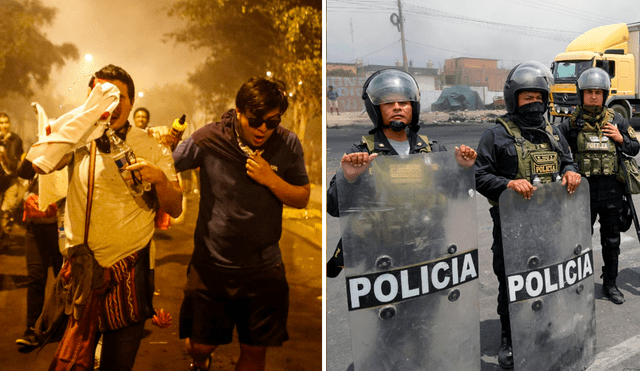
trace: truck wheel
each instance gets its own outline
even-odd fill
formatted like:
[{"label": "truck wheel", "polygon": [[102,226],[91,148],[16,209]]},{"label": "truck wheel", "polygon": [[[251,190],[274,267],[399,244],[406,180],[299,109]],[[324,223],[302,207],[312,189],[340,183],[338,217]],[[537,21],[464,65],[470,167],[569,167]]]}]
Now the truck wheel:
[{"label": "truck wheel", "polygon": [[615,104],[610,107],[610,108],[621,115],[623,118],[627,119],[629,118],[629,114],[624,106],[617,104]]}]

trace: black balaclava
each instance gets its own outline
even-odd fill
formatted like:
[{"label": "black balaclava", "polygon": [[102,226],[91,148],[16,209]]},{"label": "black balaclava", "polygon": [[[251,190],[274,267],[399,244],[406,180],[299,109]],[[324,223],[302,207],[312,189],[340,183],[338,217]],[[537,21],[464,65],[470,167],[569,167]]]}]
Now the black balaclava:
[{"label": "black balaclava", "polygon": [[544,126],[545,122],[544,117],[545,107],[543,102],[534,102],[518,107],[517,108],[513,115],[513,119],[518,126],[528,128],[540,128]]}]

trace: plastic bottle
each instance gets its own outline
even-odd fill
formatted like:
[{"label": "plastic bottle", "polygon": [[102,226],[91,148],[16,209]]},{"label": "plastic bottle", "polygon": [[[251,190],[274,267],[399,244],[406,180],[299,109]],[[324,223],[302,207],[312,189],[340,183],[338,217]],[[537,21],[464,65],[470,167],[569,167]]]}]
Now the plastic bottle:
[{"label": "plastic bottle", "polygon": [[133,182],[125,179],[131,177],[130,171],[124,169],[132,163],[135,156],[132,150],[123,140],[119,138],[111,128],[107,128],[106,133],[110,143],[110,153],[119,170],[120,175],[134,197],[142,195],[144,191],[144,186],[140,180],[133,178]]},{"label": "plastic bottle", "polygon": [[533,182],[533,186],[537,186],[540,185],[541,181],[542,180],[538,177],[537,173],[535,176],[534,174]]},{"label": "plastic bottle", "polygon": [[172,139],[171,149],[173,150],[181,139],[187,126],[186,120],[186,116],[184,113],[179,119],[175,119],[173,123],[170,131],[170,135]]}]

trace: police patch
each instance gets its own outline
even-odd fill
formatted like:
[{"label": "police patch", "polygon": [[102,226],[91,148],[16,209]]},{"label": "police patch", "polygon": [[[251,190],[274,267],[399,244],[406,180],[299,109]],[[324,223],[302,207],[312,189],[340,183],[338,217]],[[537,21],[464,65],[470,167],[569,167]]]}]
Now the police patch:
[{"label": "police patch", "polygon": [[636,139],[636,136],[635,131],[632,126],[629,126],[628,129],[628,133],[631,139]]}]

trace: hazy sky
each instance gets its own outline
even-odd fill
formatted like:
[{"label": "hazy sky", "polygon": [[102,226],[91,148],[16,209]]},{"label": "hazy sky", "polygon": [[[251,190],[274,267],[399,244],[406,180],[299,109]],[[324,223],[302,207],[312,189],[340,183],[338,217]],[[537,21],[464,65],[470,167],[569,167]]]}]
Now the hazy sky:
[{"label": "hazy sky", "polygon": [[[509,68],[520,62],[533,59],[549,65],[557,54],[561,53],[574,38],[592,28],[608,24],[640,22],[640,0],[585,0],[581,1],[549,0],[402,0],[407,56],[418,67],[425,67],[428,60],[434,61],[434,67],[442,67],[445,59],[461,57],[474,57],[503,60],[498,65]],[[357,58],[362,58],[365,64],[392,64],[403,59],[399,31],[390,21],[391,14],[398,13],[397,0],[327,0],[327,62],[351,63]]]},{"label": "hazy sky", "polygon": [[[176,46],[173,42],[162,43],[163,35],[174,30],[182,24],[176,17],[169,18],[163,7],[173,1],[141,0],[112,0],[108,1],[90,0],[41,0],[43,5],[54,7],[58,9],[53,25],[44,30],[55,45],[69,42],[74,44],[79,48],[80,60],[70,62],[59,72],[54,70],[51,76],[53,81],[57,83],[57,90],[66,92],[70,100],[86,99],[86,85],[91,74],[105,65],[110,64],[118,65],[128,71],[134,80],[137,92],[168,82],[181,82],[186,80],[188,73],[204,60],[205,52],[192,52],[183,45]],[[94,60],[89,62],[84,59],[85,54],[93,54]],[[137,105],[144,103],[138,97]]]}]

